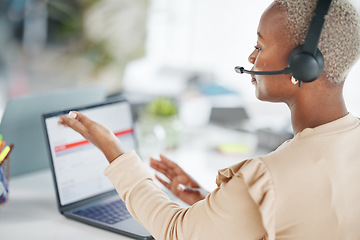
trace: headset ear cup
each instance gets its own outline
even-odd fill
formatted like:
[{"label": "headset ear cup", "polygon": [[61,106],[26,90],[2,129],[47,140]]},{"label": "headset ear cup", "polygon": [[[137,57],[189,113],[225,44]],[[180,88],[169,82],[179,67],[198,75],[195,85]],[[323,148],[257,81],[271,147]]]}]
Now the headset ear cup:
[{"label": "headset ear cup", "polygon": [[293,76],[298,80],[304,82],[310,82],[314,81],[320,77],[324,69],[324,59],[322,53],[317,49],[315,55],[310,54],[302,51],[302,45],[294,49],[294,51],[291,54],[288,61],[288,65],[291,71],[292,76]]}]

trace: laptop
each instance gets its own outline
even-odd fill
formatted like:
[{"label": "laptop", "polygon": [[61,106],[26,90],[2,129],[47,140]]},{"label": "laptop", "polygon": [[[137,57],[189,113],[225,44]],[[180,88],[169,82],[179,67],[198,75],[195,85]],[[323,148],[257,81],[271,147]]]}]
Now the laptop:
[{"label": "laptop", "polygon": [[115,190],[113,185],[104,174],[104,170],[109,165],[102,152],[86,140],[78,133],[71,129],[58,124],[60,116],[66,114],[71,110],[75,110],[81,112],[93,120],[109,128],[121,141],[125,150],[136,149],[136,143],[131,108],[129,102],[123,98],[118,100],[76,108],[69,109],[42,114],[44,130],[50,158],[50,166],[53,176],[57,198],[58,207],[61,214],[69,218],[94,226],[115,232],[130,237],[137,239],[153,239],[150,233],[131,216]]},{"label": "laptop", "polygon": [[13,143],[15,147],[11,155],[10,168],[10,173],[11,177],[47,168],[49,168],[49,164],[47,151],[41,121],[42,113],[52,111],[102,102],[106,99],[107,89],[102,87],[87,87],[83,88],[60,90],[43,94],[31,95],[9,99],[0,124],[0,132],[6,140],[8,144]]}]

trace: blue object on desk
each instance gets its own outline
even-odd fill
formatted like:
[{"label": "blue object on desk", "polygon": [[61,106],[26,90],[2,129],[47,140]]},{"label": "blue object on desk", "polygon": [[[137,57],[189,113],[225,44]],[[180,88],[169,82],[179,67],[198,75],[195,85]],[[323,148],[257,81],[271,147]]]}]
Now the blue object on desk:
[{"label": "blue object on desk", "polygon": [[7,198],[7,195],[9,191],[7,182],[6,177],[4,174],[2,167],[0,167],[0,192],[1,200],[0,202],[5,202]]},{"label": "blue object on desk", "polygon": [[0,182],[0,202],[5,202],[6,200],[6,195],[5,197],[6,192],[5,188],[2,182]]},{"label": "blue object on desk", "polygon": [[240,94],[234,91],[217,84],[213,83],[210,84],[204,84],[200,85],[200,92],[205,95],[210,96],[222,95],[231,94]]}]

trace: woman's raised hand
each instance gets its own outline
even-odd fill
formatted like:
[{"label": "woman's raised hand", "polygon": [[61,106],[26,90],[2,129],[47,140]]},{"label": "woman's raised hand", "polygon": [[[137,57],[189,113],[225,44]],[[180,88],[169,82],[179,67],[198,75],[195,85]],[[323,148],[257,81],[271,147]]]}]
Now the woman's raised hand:
[{"label": "woman's raised hand", "polygon": [[167,188],[175,195],[188,204],[192,205],[198,201],[204,199],[208,193],[180,167],[178,165],[162,155],[160,155],[160,161],[150,157],[150,166],[157,171],[163,174],[167,177],[169,181],[166,181],[157,175],[155,177]]},{"label": "woman's raised hand", "polygon": [[110,163],[118,157],[124,153],[122,149],[120,140],[107,128],[102,125],[98,123],[93,121],[84,115],[79,112],[75,111],[71,111],[68,116],[64,115],[60,117],[59,124],[66,126],[71,128],[82,135],[86,139],[93,144],[102,151],[107,159]]}]

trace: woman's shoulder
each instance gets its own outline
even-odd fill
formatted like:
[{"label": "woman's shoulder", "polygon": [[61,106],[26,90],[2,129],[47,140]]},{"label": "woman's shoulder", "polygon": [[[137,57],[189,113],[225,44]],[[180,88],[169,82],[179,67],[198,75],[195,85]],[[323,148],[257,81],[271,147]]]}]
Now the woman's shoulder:
[{"label": "woman's shoulder", "polygon": [[216,180],[217,185],[219,186],[223,183],[228,183],[233,177],[239,177],[243,179],[251,195],[255,202],[259,203],[263,197],[265,193],[272,192],[274,188],[272,179],[271,174],[266,165],[263,161],[261,157],[257,157],[243,161],[237,164],[225,169],[219,170]]}]

